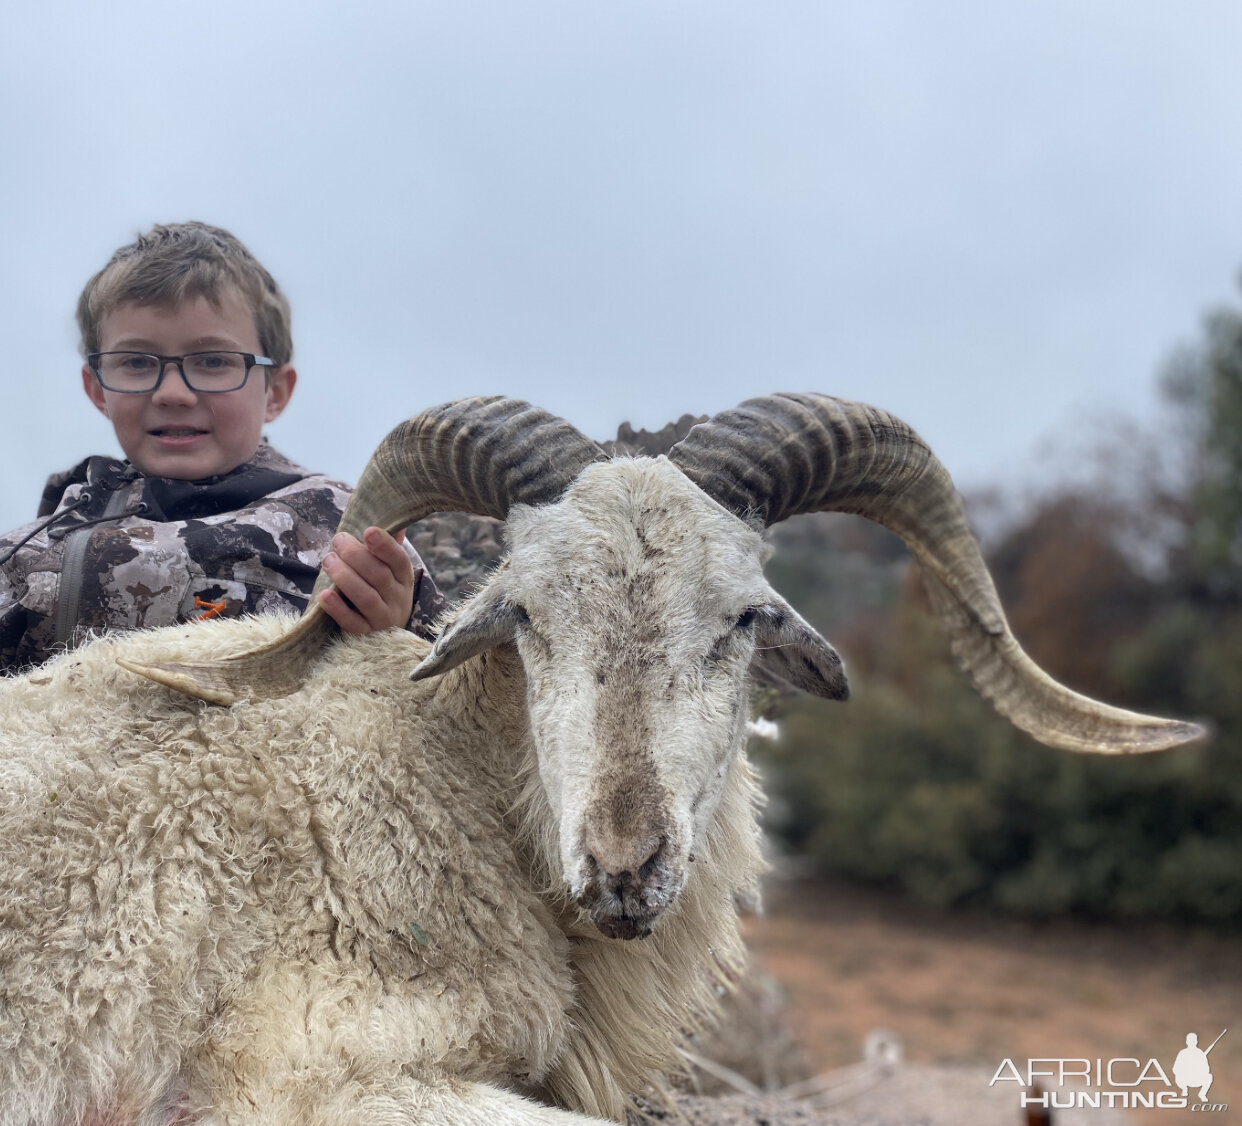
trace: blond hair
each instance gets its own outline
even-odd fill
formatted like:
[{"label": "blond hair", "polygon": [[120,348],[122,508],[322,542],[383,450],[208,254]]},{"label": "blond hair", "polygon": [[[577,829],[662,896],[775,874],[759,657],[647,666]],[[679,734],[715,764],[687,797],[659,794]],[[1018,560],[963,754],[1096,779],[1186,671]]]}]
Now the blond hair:
[{"label": "blond hair", "polygon": [[77,315],[83,356],[100,350],[100,325],[104,317],[123,304],[174,304],[200,295],[217,307],[231,286],[252,310],[262,351],[279,366],[292,360],[291,317],[289,303],[273,278],[242,243],[228,231],[199,222],[158,225],[114,253],[106,266],[90,279],[78,300]]}]

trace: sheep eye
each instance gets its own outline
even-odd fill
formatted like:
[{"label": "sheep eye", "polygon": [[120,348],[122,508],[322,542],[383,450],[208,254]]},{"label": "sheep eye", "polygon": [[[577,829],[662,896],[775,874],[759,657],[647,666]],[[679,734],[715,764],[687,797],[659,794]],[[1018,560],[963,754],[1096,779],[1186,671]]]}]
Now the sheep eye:
[{"label": "sheep eye", "polygon": [[744,610],[730,629],[716,640],[707,654],[706,660],[711,663],[721,660],[729,650],[732,644],[736,641],[738,633],[744,633],[752,627],[759,611],[753,607]]},{"label": "sheep eye", "polygon": [[529,614],[524,606],[518,603],[512,603],[508,606],[513,618],[515,637],[521,641],[534,645],[544,650],[551,650],[548,641],[532,623]]}]

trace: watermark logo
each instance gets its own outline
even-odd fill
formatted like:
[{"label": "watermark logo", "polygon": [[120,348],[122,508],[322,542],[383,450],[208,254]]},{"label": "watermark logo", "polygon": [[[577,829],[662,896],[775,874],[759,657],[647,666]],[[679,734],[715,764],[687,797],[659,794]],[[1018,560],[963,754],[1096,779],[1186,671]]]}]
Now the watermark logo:
[{"label": "watermark logo", "polygon": [[1024,1068],[1008,1057],[1000,1064],[989,1083],[989,1087],[1008,1082],[1016,1084],[1021,1108],[1039,1106],[1051,1109],[1114,1107],[1124,1109],[1187,1109],[1202,1112],[1224,1112],[1229,1104],[1209,1101],[1208,1093],[1213,1084],[1209,1055],[1228,1030],[1221,1032],[1207,1049],[1199,1049],[1197,1033],[1189,1033],[1172,1066],[1172,1080],[1157,1058],[1120,1057],[1109,1059],[1056,1058],[1026,1059]]}]

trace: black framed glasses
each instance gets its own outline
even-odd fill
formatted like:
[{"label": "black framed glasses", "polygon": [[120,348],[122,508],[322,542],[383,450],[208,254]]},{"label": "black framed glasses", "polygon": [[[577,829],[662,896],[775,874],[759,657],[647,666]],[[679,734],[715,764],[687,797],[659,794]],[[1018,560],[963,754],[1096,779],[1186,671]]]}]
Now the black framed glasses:
[{"label": "black framed glasses", "polygon": [[237,390],[244,386],[253,367],[275,367],[274,361],[266,357],[244,352],[213,350],[192,353],[180,356],[169,356],[129,351],[113,351],[88,354],[87,361],[102,388],[113,392],[138,394],[154,392],[161,384],[169,364],[175,364],[188,388],[197,393],[222,393]]}]

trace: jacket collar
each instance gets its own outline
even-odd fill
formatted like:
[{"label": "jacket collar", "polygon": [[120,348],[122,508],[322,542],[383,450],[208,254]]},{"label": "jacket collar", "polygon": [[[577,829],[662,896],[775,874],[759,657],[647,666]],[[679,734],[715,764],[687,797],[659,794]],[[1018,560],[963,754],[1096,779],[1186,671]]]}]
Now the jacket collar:
[{"label": "jacket collar", "polygon": [[204,518],[235,510],[311,475],[309,471],[286,458],[264,440],[251,459],[227,473],[195,481],[143,476],[126,460],[96,455],[85,459],[69,470],[49,477],[40,502],[38,516],[50,515],[64,502],[66,493],[73,485],[80,485],[91,494],[90,500],[80,511],[81,518],[89,519],[101,515],[110,497],[118,490],[142,481],[140,496],[134,497],[134,507],[143,502],[143,515],[157,521],[173,521]]}]

